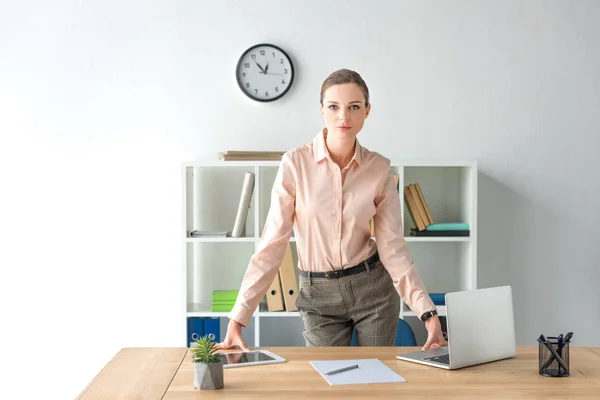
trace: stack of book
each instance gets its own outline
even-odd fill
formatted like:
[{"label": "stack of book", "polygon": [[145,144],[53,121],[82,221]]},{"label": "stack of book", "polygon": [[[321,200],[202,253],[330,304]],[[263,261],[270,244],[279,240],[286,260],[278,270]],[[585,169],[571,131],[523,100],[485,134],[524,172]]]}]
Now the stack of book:
[{"label": "stack of book", "polygon": [[239,290],[216,290],[212,292],[212,312],[230,312],[235,304],[238,294]]},{"label": "stack of book", "polygon": [[404,187],[404,195],[407,207],[415,227],[410,229],[410,236],[432,236],[436,237],[443,236],[470,236],[470,228],[468,223],[453,222],[435,223],[422,191],[418,183],[413,183]]},{"label": "stack of book", "polygon": [[202,230],[194,230],[190,232],[189,232],[188,236],[192,238],[213,237],[227,237],[231,235],[231,231],[222,231]]},{"label": "stack of book", "polygon": [[230,161],[280,161],[285,151],[226,151],[224,152],[219,152],[218,155],[219,160]]},{"label": "stack of book", "polygon": [[435,223],[427,226],[424,231],[419,231],[415,228],[411,228],[411,236],[432,236],[436,237],[443,236],[466,237],[470,236],[469,224],[465,223]]}]

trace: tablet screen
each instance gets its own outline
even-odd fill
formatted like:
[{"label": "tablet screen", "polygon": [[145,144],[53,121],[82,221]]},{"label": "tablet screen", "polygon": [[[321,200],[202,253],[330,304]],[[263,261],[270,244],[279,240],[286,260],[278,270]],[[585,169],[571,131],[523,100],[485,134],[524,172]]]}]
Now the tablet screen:
[{"label": "tablet screen", "polygon": [[233,353],[228,353],[220,354],[224,364],[240,364],[252,362],[270,361],[275,359],[261,352],[235,352]]}]

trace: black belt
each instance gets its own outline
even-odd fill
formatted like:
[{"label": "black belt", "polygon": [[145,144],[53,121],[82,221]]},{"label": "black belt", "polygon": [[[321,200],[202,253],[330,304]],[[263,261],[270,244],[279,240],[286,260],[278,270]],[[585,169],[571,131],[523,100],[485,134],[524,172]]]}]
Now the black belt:
[{"label": "black belt", "polygon": [[[361,263],[349,268],[341,270],[337,270],[325,272],[310,272],[310,278],[326,278],[331,279],[340,278],[344,276],[352,275],[366,271],[366,266],[367,264],[370,271],[376,268],[378,264],[379,258],[378,251],[375,254],[365,261],[361,262]],[[309,277],[309,272],[300,270],[299,274],[304,277]]]}]

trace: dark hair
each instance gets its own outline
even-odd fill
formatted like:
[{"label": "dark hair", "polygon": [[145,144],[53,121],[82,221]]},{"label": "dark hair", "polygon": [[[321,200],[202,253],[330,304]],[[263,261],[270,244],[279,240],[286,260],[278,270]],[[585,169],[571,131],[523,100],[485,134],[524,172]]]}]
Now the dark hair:
[{"label": "dark hair", "polygon": [[323,83],[321,88],[320,99],[320,103],[322,106],[325,91],[330,87],[339,84],[353,83],[357,85],[362,91],[364,95],[365,99],[365,106],[369,106],[369,91],[367,86],[365,82],[360,75],[356,72],[351,70],[345,69],[341,69],[332,73],[327,77]]}]

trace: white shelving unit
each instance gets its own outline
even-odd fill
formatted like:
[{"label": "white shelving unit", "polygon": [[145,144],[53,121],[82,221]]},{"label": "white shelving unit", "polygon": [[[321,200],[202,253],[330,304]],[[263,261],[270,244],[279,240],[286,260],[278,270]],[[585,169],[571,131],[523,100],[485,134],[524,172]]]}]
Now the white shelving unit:
[{"label": "white shelving unit", "polygon": [[[183,164],[183,240],[185,307],[186,319],[190,317],[214,317],[227,318],[228,312],[211,312],[211,298],[213,290],[238,290],[251,256],[258,247],[260,236],[270,205],[271,190],[279,165],[277,161],[249,162],[216,162],[192,162]],[[413,258],[419,269],[426,288],[430,293],[477,289],[477,163],[472,161],[417,161],[392,162],[392,168],[399,177],[400,189],[411,183],[419,183],[432,214],[435,222],[465,222],[470,224],[470,237],[413,237],[408,235],[413,224],[404,201],[403,190],[399,192],[405,237]],[[255,185],[246,226],[246,238],[190,238],[187,233],[193,230],[232,230],[240,196],[244,174],[248,171],[255,173]],[[299,318],[299,312],[267,312],[265,300],[253,314],[254,346],[260,346],[260,321],[264,318]],[[399,318],[416,316],[402,301]],[[445,316],[445,307],[441,306],[437,308],[441,316]],[[295,254],[295,240],[293,236],[290,240]]]}]

